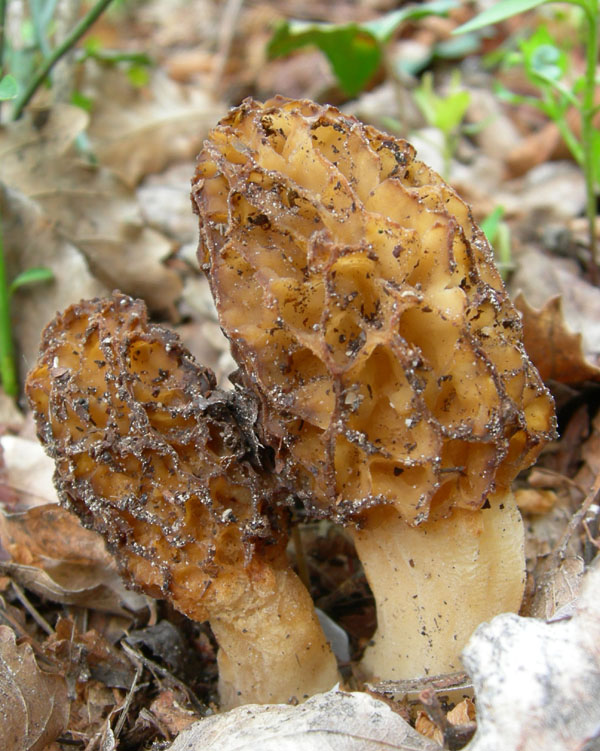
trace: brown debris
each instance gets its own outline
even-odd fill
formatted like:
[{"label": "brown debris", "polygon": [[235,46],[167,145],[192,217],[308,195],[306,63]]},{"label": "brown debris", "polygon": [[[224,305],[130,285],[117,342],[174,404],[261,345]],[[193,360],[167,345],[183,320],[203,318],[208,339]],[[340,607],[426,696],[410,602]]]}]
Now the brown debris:
[{"label": "brown debris", "polygon": [[522,295],[518,295],[515,301],[516,306],[523,316],[523,336],[526,349],[539,371],[543,380],[552,380],[572,385],[588,381],[600,381],[600,368],[586,359],[582,349],[582,334],[570,331],[564,321],[561,298],[557,296],[551,299],[539,310],[532,308]]}]

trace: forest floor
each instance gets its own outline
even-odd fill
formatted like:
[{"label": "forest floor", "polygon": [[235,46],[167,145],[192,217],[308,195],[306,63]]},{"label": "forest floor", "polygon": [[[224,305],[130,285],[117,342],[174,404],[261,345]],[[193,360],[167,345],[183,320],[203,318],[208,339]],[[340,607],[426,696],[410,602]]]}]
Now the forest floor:
[{"label": "forest floor", "polygon": [[[389,0],[272,1],[130,0],[105,13],[89,31],[95,49],[150,55],[151,65],[89,57],[84,61],[66,58],[50,87],[40,89],[22,119],[0,125],[0,203],[7,268],[11,277],[32,266],[52,269],[53,281],[16,290],[13,300],[14,334],[22,383],[37,356],[41,332],[56,312],[81,299],[105,295],[116,289],[145,300],[154,320],[172,327],[201,363],[213,369],[222,385],[235,367],[196,257],[199,223],[190,206],[190,184],[196,156],[207,133],[228,110],[248,96],[264,100],[276,94],[333,104],[366,122],[406,138],[417,148],[419,158],[446,177],[481,222],[501,206],[498,258],[511,297],[522,314],[526,349],[555,398],[560,438],[545,449],[535,467],[518,477],[515,488],[526,525],[527,587],[521,615],[523,654],[555,629],[534,637],[525,631],[532,617],[548,629],[569,625],[573,650],[586,653],[591,675],[582,674],[568,650],[537,665],[550,682],[544,703],[568,708],[600,726],[598,641],[587,645],[585,614],[600,622],[598,608],[578,599],[582,584],[597,571],[600,466],[600,295],[591,280],[584,177],[564,144],[556,124],[528,103],[507,104],[493,91],[496,81],[526,97],[536,93],[520,68],[499,65],[514,38],[543,26],[566,38],[568,24],[545,8],[499,24],[471,50],[456,49],[453,56],[432,55],[474,11],[461,7],[446,17],[431,17],[402,25],[386,47],[386,63],[354,98],[345,94],[322,53],[312,46],[270,61],[265,53],[276,23],[292,18],[345,24],[378,18],[398,6]],[[5,751],[138,751],[169,748],[179,733],[201,718],[218,716],[216,644],[208,626],[191,622],[168,605],[126,590],[103,543],[58,506],[52,481],[53,463],[38,444],[29,405],[0,393],[1,498],[0,535],[0,625],[0,688],[0,717],[12,734]],[[474,674],[433,685],[435,699],[421,692],[432,685],[370,685],[365,697],[388,708],[423,734],[422,747],[412,736],[388,738],[386,748],[493,748],[491,738],[529,738],[527,749],[544,747],[552,723],[531,696],[531,684],[511,685],[509,699],[488,687],[486,724],[475,735],[478,703],[472,704]],[[347,689],[362,690],[351,670],[376,627],[373,599],[349,537],[335,525],[322,522],[303,526],[301,538],[313,599],[337,629]],[[423,75],[394,77],[389,62],[420,57],[433,74],[435,91],[447,92],[457,69],[469,102],[449,165],[443,162],[441,131],[425,121],[412,96]],[[599,748],[597,730],[584,737],[565,719],[561,749]],[[337,739],[339,749],[350,748],[333,708],[318,719]],[[364,708],[364,749],[384,749],[384,741],[370,734],[373,707]],[[571,65],[581,67],[585,61],[574,42]],[[194,748],[228,748],[205,740],[194,740]],[[314,748],[299,728],[297,749]],[[478,685],[486,682],[486,667],[478,665]],[[462,706],[457,720],[446,713],[456,703]],[[511,715],[507,732],[496,715]],[[512,665],[509,650],[497,658]],[[248,747],[259,747],[259,730]],[[450,707],[443,702],[453,688]]]}]

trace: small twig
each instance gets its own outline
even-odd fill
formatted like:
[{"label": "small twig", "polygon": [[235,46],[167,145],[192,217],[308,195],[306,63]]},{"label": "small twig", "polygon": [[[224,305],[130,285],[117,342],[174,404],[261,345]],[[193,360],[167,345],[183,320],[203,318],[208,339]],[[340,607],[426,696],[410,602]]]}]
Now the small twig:
[{"label": "small twig", "polygon": [[218,48],[215,57],[214,69],[212,74],[211,91],[218,92],[225,69],[234,37],[237,24],[237,20],[242,8],[244,0],[227,0],[219,30],[218,39]]},{"label": "small twig", "polygon": [[589,527],[589,523],[587,519],[584,519],[582,523],[586,534],[587,540],[588,543],[593,546],[600,551],[600,542],[593,536]]},{"label": "small twig", "polygon": [[143,666],[137,657],[132,657],[131,653],[125,652],[135,668],[135,673],[130,687],[124,703],[120,708],[120,715],[114,730],[114,735],[116,741],[118,739],[122,730],[135,693],[136,687],[143,670]]},{"label": "small twig", "polygon": [[33,96],[48,74],[61,57],[71,49],[88,30],[113,0],[99,0],[73,29],[61,43],[43,63],[33,76],[26,88],[16,101],[13,112],[13,119],[18,119]]},{"label": "small twig", "polygon": [[198,699],[190,687],[170,673],[170,672],[132,647],[124,641],[121,641],[121,647],[123,650],[133,662],[137,661],[147,668],[156,676],[156,674],[160,675],[164,680],[180,689],[188,699],[195,709],[202,714],[206,713],[206,707]]},{"label": "small twig", "polygon": [[0,621],[5,621],[12,629],[19,638],[24,640],[32,649],[36,656],[36,660],[44,663],[48,666],[56,669],[56,663],[46,655],[40,646],[32,639],[31,635],[27,633],[23,627],[16,619],[11,616],[5,608],[2,598],[0,598]]},{"label": "small twig", "polygon": [[445,734],[447,728],[449,724],[445,713],[441,705],[436,692],[434,688],[428,687],[419,694],[419,700],[423,705],[430,720]]},{"label": "small twig", "polygon": [[567,547],[571,538],[577,529],[583,522],[591,506],[598,501],[600,494],[600,474],[598,474],[592,487],[579,509],[571,518],[564,532],[556,546],[552,554],[562,560],[565,558]]},{"label": "small twig", "polygon": [[16,582],[11,579],[11,584],[15,594],[25,609],[42,630],[46,632],[49,635],[54,634],[54,630],[32,604],[24,592]]}]

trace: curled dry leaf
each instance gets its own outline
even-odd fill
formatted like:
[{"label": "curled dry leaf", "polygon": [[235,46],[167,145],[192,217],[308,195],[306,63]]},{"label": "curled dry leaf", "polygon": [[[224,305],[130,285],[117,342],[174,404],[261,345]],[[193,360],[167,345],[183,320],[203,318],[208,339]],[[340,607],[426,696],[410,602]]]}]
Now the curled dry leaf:
[{"label": "curled dry leaf", "polygon": [[126,615],[145,607],[146,601],[144,597],[125,588],[112,557],[106,550],[102,538],[95,533],[82,527],[76,517],[56,504],[33,507],[26,512],[13,514],[0,514],[0,545],[11,555],[12,561],[0,563],[0,571],[9,575],[22,586],[52,601],[88,607],[116,614]]},{"label": "curled dry leaf", "polygon": [[528,304],[523,295],[519,294],[514,303],[522,314],[524,341],[525,347],[530,357],[535,364],[544,380],[554,380],[561,383],[574,384],[589,380],[600,381],[600,367],[587,360],[583,350],[582,334],[573,332],[568,326],[564,318],[561,296],[555,296],[548,300],[541,309],[537,310]]},{"label": "curled dry leaf", "polygon": [[476,735],[465,751],[537,751],[542,748],[557,751],[580,751],[597,747],[600,735],[600,601],[597,594],[600,587],[600,567],[598,563],[587,572],[573,619],[550,623],[506,613],[479,627],[463,653],[463,661],[472,678],[476,689],[478,728]]},{"label": "curled dry leaf", "polygon": [[57,497],[52,480],[54,465],[52,461],[45,453],[39,442],[25,439],[14,435],[5,435],[0,438],[0,444],[4,465],[4,482],[9,490],[13,491],[16,495],[18,506],[21,511],[31,506],[57,502]]},{"label": "curled dry leaf", "polygon": [[277,705],[247,705],[219,715],[201,720],[182,732],[170,747],[170,751],[253,751],[258,748],[264,751],[354,751],[439,751],[439,745],[417,733],[404,719],[387,705],[367,694],[342,692],[337,687],[326,693],[317,695],[301,706]]},{"label": "curled dry leaf", "polygon": [[[115,174],[104,168],[89,164],[75,153],[75,140],[87,127],[87,116],[75,107],[62,105],[41,113],[35,113],[0,129],[0,182],[33,202],[46,225],[55,227],[60,237],[67,239],[83,255],[96,278],[109,289],[117,287],[143,296],[153,309],[167,310],[181,291],[178,275],[163,266],[162,261],[171,251],[171,244],[165,237],[144,225],[134,193]],[[47,265],[43,245],[36,244],[36,265]],[[20,235],[8,247],[14,254],[18,254]],[[54,308],[64,306],[65,301],[79,299],[71,294],[66,295]],[[56,276],[62,277],[65,271],[55,267]],[[73,278],[70,274],[67,279],[70,284]]]},{"label": "curled dry leaf", "polygon": [[69,706],[66,681],[62,676],[46,673],[39,669],[29,644],[17,645],[13,631],[5,626],[0,626],[0,721],[4,751],[41,751],[58,737],[66,727],[69,715]]},{"label": "curled dry leaf", "polygon": [[92,62],[87,69],[87,92],[95,101],[94,113],[89,132],[94,150],[101,162],[112,169],[130,186],[136,185],[145,175],[158,172],[172,162],[193,158],[198,151],[209,128],[224,113],[224,109],[199,88],[186,88],[172,80],[159,70],[151,71],[149,84],[142,89],[132,85],[119,69],[96,71]]}]

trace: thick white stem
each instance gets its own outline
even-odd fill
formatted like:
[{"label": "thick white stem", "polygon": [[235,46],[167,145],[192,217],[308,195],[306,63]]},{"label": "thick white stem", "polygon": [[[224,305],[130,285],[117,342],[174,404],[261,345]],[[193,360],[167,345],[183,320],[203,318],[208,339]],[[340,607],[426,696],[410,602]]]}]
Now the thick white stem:
[{"label": "thick white stem", "polygon": [[233,616],[223,615],[209,620],[218,643],[219,689],[222,708],[227,709],[247,703],[284,703],[295,700],[302,701],[317,693],[329,690],[339,679],[336,660],[320,626],[310,595],[292,570],[275,570],[273,592],[255,608],[250,607],[243,615],[237,613]]},{"label": "thick white stem", "polygon": [[365,652],[361,667],[365,677],[395,680],[462,670],[460,654],[476,626],[502,612],[518,611],[523,596],[525,573],[523,522],[511,493],[489,497],[489,507],[474,511],[454,509],[451,516],[414,527],[408,526],[390,506],[370,511],[364,528],[354,533],[355,545],[376,601],[378,625],[372,644]]}]

